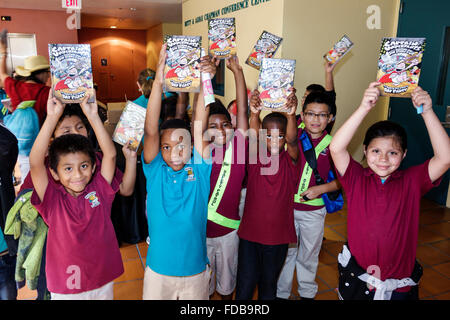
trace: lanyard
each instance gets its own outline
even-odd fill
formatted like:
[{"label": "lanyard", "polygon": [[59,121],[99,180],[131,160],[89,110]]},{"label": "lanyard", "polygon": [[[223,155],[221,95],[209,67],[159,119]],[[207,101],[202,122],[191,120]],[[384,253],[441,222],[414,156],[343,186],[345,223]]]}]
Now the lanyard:
[{"label": "lanyard", "polygon": [[225,153],[224,158],[218,179],[217,180],[215,187],[208,204],[208,220],[209,220],[219,225],[233,229],[238,229],[241,220],[236,220],[230,219],[222,215],[217,212],[218,207],[223,197],[231,172],[232,157],[232,153],[233,145],[231,141]]},{"label": "lanyard", "polygon": [[[313,206],[323,206],[324,204],[322,197],[302,202],[300,201],[302,197],[300,195],[308,189],[310,180],[312,175],[312,169],[306,161],[300,181],[299,186],[298,192],[294,196],[294,201],[297,203],[302,203]],[[319,155],[330,143],[332,138],[330,135],[326,135],[315,148],[315,153],[317,159]]]}]

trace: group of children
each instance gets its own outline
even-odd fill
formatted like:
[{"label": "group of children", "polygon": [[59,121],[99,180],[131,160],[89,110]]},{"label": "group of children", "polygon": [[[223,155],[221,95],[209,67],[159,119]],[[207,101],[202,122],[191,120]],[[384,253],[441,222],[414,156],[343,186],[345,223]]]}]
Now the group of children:
[{"label": "group of children", "polygon": [[[289,299],[295,268],[299,293],[303,299],[313,299],[318,291],[315,280],[327,211],[321,195],[343,188],[348,204],[348,241],[339,257],[339,294],[342,299],[416,299],[420,268],[415,260],[420,197],[437,184],[450,165],[450,140],[433,110],[430,95],[418,87],[411,96],[414,107],[423,106],[423,116],[434,151],[434,157],[421,165],[398,171],[407,149],[405,130],[390,121],[377,122],[367,131],[363,146],[368,165],[365,169],[349,155],[347,147],[364,118],[375,105],[380,94],[376,83],[371,83],[365,92],[360,106],[336,133],[332,140],[329,135],[336,113],[332,65],[326,65],[326,88],[317,85],[309,86],[302,99],[300,117],[296,118],[298,102],[295,88],[287,99],[286,112],[271,112],[261,119],[262,102],[256,89],[249,100],[243,70],[236,55],[226,60],[226,66],[234,75],[236,91],[235,110],[230,113],[220,101],[205,106],[202,88],[193,98],[191,122],[186,119],[187,94],[179,93],[171,104],[163,89],[166,48],[163,44],[155,74],[144,70],[138,82],[143,94],[138,103],[147,107],[141,160],[146,182],[149,245],[146,262],[143,290],[143,299],[208,299],[216,291],[225,299],[247,300],[252,298],[257,287],[259,299]],[[126,165],[124,173],[116,169],[116,149],[99,116],[96,103],[87,103],[87,96],[80,105],[83,114],[68,113],[73,106],[61,104],[50,92],[47,102],[46,118],[30,152],[30,174],[33,193],[31,201],[48,226],[46,253],[46,270],[47,286],[52,299],[113,299],[113,281],[125,271],[110,216],[112,203],[117,192],[125,196],[133,194],[138,154],[123,146]],[[305,132],[316,152],[318,173],[325,183],[319,184],[309,168],[300,139]],[[215,57],[201,57],[200,70],[214,78],[218,61]],[[93,129],[101,151],[97,154],[88,138],[87,124]],[[369,270],[371,266],[379,266],[380,278],[375,278]],[[326,183],[329,170],[335,171],[337,179]],[[175,106],[175,112],[167,112],[168,105]]]}]

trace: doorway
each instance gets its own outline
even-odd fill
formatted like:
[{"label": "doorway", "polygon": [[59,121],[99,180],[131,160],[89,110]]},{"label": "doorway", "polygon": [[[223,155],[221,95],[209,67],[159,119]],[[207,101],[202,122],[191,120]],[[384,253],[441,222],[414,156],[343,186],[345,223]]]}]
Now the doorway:
[{"label": "doorway", "polygon": [[[446,107],[450,105],[450,65],[448,61],[450,54],[450,21],[448,15],[450,11],[450,2],[446,0],[425,1],[419,0],[401,0],[397,37],[426,37],[426,43],[419,82],[419,86],[430,93],[433,103],[433,108],[441,122],[445,122]],[[390,98],[389,113],[389,119],[402,125],[406,130],[408,137],[408,152],[400,168],[405,168],[422,163],[433,156],[433,151],[423,119],[417,115],[409,98]],[[429,192],[425,197],[442,205],[446,205],[450,174],[447,170],[440,185]],[[446,133],[450,133],[448,128]]]}]

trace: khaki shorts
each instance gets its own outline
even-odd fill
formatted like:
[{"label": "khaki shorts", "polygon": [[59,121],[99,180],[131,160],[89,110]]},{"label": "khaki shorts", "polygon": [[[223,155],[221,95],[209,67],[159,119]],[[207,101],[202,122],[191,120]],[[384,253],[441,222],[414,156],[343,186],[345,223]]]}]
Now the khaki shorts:
[{"label": "khaki shorts", "polygon": [[105,285],[99,288],[92,290],[76,294],[65,294],[51,293],[51,300],[114,300],[114,292],[113,288],[114,282],[110,282]]},{"label": "khaki shorts", "polygon": [[205,271],[195,275],[189,276],[167,276],[156,273],[147,266],[145,270],[143,290],[143,300],[209,300],[208,292],[210,276],[210,268],[207,264]]},{"label": "khaki shorts", "polygon": [[211,266],[212,271],[210,284],[209,295],[213,294],[215,290],[222,295],[228,295],[232,294],[235,288],[236,284],[237,268],[238,258],[239,238],[237,234],[237,230],[235,230],[221,237],[211,238],[207,238],[207,253]]}]

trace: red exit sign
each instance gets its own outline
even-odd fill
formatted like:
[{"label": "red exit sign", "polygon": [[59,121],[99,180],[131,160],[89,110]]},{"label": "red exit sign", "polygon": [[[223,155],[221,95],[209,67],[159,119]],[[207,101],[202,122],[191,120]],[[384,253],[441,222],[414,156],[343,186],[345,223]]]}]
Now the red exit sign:
[{"label": "red exit sign", "polygon": [[82,0],[62,0],[62,8],[72,9],[76,9],[81,10],[82,4]]}]

